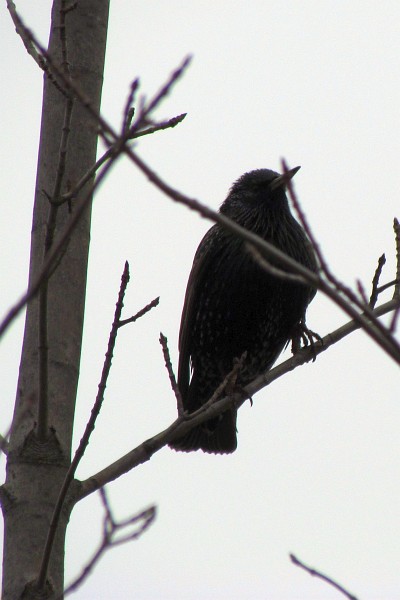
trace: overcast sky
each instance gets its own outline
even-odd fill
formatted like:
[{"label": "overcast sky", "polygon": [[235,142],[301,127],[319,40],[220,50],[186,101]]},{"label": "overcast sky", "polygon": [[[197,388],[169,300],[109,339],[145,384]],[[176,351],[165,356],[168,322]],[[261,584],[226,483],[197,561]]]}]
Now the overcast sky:
[{"label": "overcast sky", "polygon": [[[151,96],[189,52],[195,57],[186,75],[156,113],[160,119],[187,112],[187,119],[178,127],[139,142],[138,151],[169,183],[217,209],[233,181],[247,170],[263,167],[279,170],[282,156],[291,166],[302,165],[294,183],[304,209],[333,271],[352,286],[359,277],[368,289],[379,255],[387,253],[384,282],[394,278],[393,216],[400,217],[399,189],[400,123],[400,6],[397,0],[338,0],[156,1],[114,0],[111,7],[102,108],[106,117],[117,126],[131,80],[140,75],[142,92]],[[151,461],[107,487],[116,517],[121,519],[155,502],[159,508],[157,521],[139,541],[111,551],[75,595],[76,599],[280,600],[341,598],[338,592],[289,563],[289,552],[339,581],[362,600],[400,598],[400,404],[398,367],[362,333],[358,333],[256,395],[252,409],[247,402],[238,415],[238,449],[231,457],[176,453],[165,447]],[[170,424],[176,410],[158,341],[160,329],[168,337],[174,365],[177,361],[177,342],[184,292],[195,249],[210,224],[165,197],[124,159],[114,169],[95,200],[82,363],[76,418],[76,447],[96,393],[124,260],[129,259],[132,276],[125,303],[126,318],[160,294],[161,305],[138,323],[120,332],[103,411],[77,477],[86,478]],[[0,247],[2,286],[0,305],[2,315],[26,287],[43,77],[24,49],[2,2],[0,11],[2,208]],[[67,541],[67,582],[76,576],[95,548],[101,532],[101,510],[97,496],[82,501],[72,514]],[[0,429],[5,432],[11,419],[23,323],[21,318],[1,344],[2,384]],[[348,320],[344,315],[318,294],[308,312],[308,325],[323,336]],[[43,42],[47,41],[51,1],[19,0],[21,13]]]}]

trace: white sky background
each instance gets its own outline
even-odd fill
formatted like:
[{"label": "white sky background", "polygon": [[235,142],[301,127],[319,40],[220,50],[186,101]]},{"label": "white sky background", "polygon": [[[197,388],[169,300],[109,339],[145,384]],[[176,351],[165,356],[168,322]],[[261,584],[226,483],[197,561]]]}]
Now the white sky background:
[{"label": "white sky background", "polygon": [[[102,108],[106,117],[117,126],[131,80],[140,74],[144,94],[153,94],[188,53],[195,55],[190,70],[157,112],[159,119],[189,112],[180,127],[140,141],[139,152],[171,184],[217,209],[232,182],[245,171],[262,167],[280,170],[280,157],[302,168],[295,179],[296,191],[333,270],[351,286],[359,277],[368,289],[379,255],[385,251],[388,259],[383,280],[394,278],[393,216],[399,217],[400,4],[396,1],[338,0],[148,2],[114,0],[111,10]],[[159,515],[153,527],[138,541],[110,552],[75,596],[78,600],[119,598],[193,600],[236,599],[336,599],[342,595],[289,563],[289,551],[336,579],[363,600],[400,598],[400,473],[398,367],[362,333],[358,333],[256,395],[252,409],[247,402],[239,412],[239,449],[231,456],[210,456],[199,453],[183,454],[164,449],[149,462],[107,487],[116,517],[123,518],[155,502]],[[164,197],[126,159],[119,162],[95,199],[81,376],[76,417],[76,446],[95,397],[124,260],[130,260],[132,277],[125,303],[126,318],[159,294],[162,304],[138,323],[120,331],[104,408],[77,477],[86,478],[170,424],[176,411],[158,340],[160,329],[168,337],[174,364],[184,291],[195,249],[210,224]],[[17,36],[2,3],[0,40],[2,140],[1,315],[16,300],[26,285],[43,78]],[[72,513],[67,542],[67,582],[77,574],[99,541],[101,512],[97,496],[84,500]],[[0,428],[5,432],[11,419],[23,323],[21,318],[1,344],[2,386]],[[308,312],[308,324],[322,336],[348,320],[319,294]],[[44,43],[47,39],[50,2],[19,1],[20,12]]]}]

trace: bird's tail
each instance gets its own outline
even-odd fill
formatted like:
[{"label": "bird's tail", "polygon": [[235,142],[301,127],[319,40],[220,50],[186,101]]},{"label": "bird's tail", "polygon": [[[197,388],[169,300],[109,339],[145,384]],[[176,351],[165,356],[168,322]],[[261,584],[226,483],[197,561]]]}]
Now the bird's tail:
[{"label": "bird's tail", "polygon": [[208,453],[223,454],[234,452],[237,446],[236,425],[236,419],[237,413],[236,409],[230,409],[217,417],[209,420],[195,427],[184,436],[173,441],[168,445],[174,450],[187,452],[201,450]]}]

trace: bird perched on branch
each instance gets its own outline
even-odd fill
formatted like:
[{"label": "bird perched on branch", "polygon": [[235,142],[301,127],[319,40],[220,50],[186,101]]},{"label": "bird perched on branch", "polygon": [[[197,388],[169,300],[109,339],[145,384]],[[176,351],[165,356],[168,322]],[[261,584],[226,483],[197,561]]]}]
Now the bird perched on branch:
[{"label": "bird perched on branch", "polygon": [[[283,349],[304,324],[306,308],[315,294],[315,290],[304,284],[277,276],[273,269],[267,270],[251,255],[241,238],[217,223],[206,233],[197,250],[188,282],[182,315],[179,339],[178,385],[182,398],[184,409],[190,413],[196,411],[209,399],[233,368],[234,362],[246,352],[243,364],[236,378],[236,385],[243,387],[263,372],[270,369]],[[303,229],[291,214],[285,190],[288,182],[301,167],[296,167],[282,175],[267,169],[254,170],[243,175],[235,182],[220,209],[222,214],[269,242],[298,262],[316,272],[316,259],[310,242]],[[236,448],[236,408],[230,408],[226,412],[195,427],[184,436],[169,443],[174,450],[187,451],[202,450],[209,453],[232,453]],[[264,256],[273,267],[286,271],[279,263]]]}]

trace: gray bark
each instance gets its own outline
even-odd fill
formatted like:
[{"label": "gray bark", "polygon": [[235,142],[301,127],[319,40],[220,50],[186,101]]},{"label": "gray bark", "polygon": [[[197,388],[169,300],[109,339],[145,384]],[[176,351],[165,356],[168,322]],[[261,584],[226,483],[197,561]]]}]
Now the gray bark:
[{"label": "gray bark", "polygon": [[[8,453],[6,482],[0,492],[5,528],[3,567],[3,600],[35,597],[26,585],[36,579],[54,505],[70,462],[73,422],[80,361],[90,229],[90,206],[71,236],[66,252],[48,282],[48,433],[46,441],[39,441],[35,433],[39,384],[38,297],[28,303],[16,401]],[[73,80],[90,100],[93,107],[99,110],[102,85],[109,4],[109,0],[84,0],[67,14],[67,33],[69,65]],[[31,242],[30,272],[29,279],[33,281],[41,269],[49,207],[48,194],[52,193],[57,170],[66,99],[45,76],[44,85],[41,132]],[[96,127],[85,109],[75,100],[72,116],[63,191],[76,182],[95,161],[97,140]],[[48,574],[48,590],[52,589],[55,595],[63,594],[64,542],[69,513],[67,506],[61,516]],[[55,62],[61,63],[59,24],[60,0],[53,3],[49,51]],[[67,204],[58,209],[56,235],[65,228],[71,216]],[[88,185],[74,202],[79,202],[88,192]]]}]

